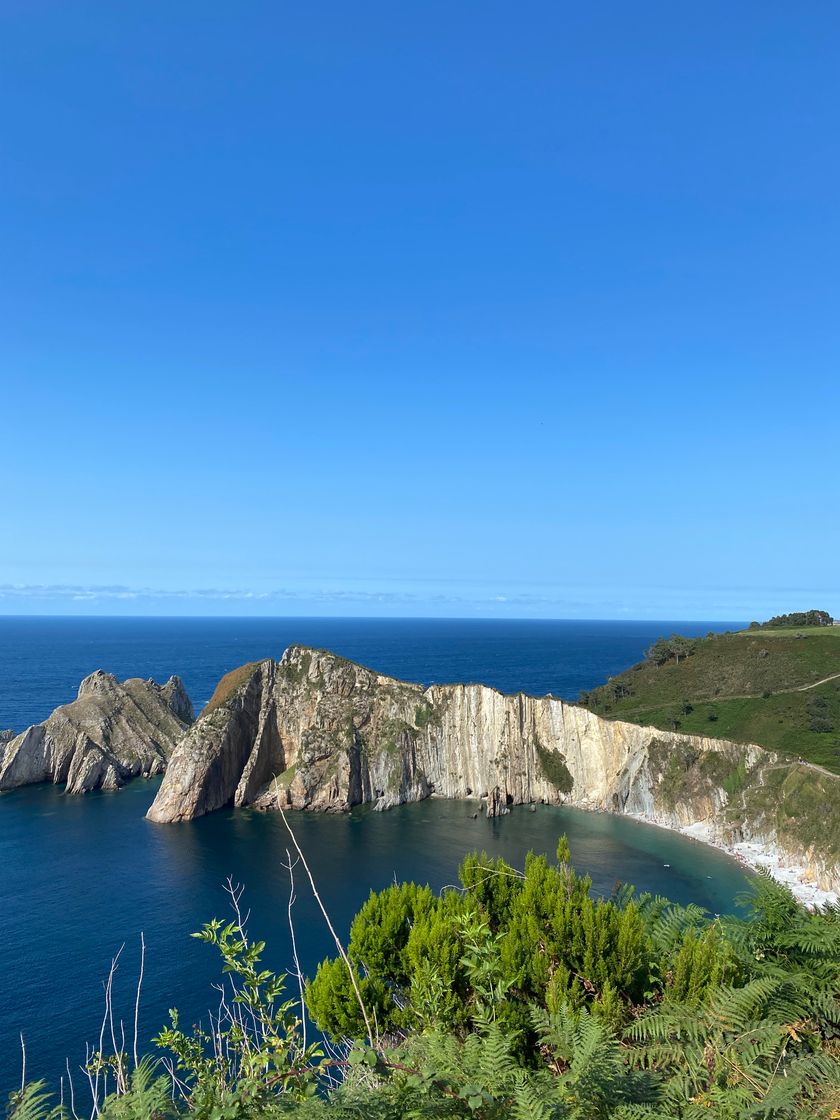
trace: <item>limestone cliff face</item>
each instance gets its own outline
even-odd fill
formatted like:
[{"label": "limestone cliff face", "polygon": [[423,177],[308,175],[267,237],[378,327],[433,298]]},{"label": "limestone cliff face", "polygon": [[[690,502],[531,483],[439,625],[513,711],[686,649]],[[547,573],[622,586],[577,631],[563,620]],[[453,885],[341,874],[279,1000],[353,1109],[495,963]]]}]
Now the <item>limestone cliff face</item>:
[{"label": "limestone cliff face", "polygon": [[134,678],[121,683],[112,675],[98,670],[81,682],[77,699],[56,709],[43,723],[33,725],[19,735],[0,739],[0,791],[45,781],[67,784],[67,792],[80,793],[99,788],[116,789],[134,776],[159,774],[193,718],[193,707],[179,678],[173,676],[164,686]]},{"label": "limestone cliff face", "polygon": [[536,801],[633,814],[673,828],[704,822],[708,837],[725,841],[754,838],[810,868],[812,876],[830,888],[840,885],[840,862],[830,849],[784,824],[774,795],[779,773],[796,772],[797,783],[831,784],[832,796],[840,796],[840,779],[785,760],[758,747],[674,733],[601,718],[586,709],[551,698],[502,694],[482,685],[417,686],[388,678],[325,652],[291,647],[279,662],[265,661],[232,678],[176,748],[148,817],[161,823],[191,819],[225,805],[339,811],[367,802],[381,809],[435,795],[451,798],[481,798],[488,813],[503,812],[511,805]]},{"label": "limestone cliff face", "polygon": [[264,661],[231,687],[228,695],[218,693],[176,750],[162,785],[148,815],[153,820],[165,822],[191,819],[228,804],[277,807],[277,797],[284,805],[326,811],[343,811],[355,804],[375,802],[381,807],[420,799],[432,793],[432,785],[424,775],[411,739],[417,707],[424,704],[423,688],[381,676],[330,654],[292,647],[279,662]]}]

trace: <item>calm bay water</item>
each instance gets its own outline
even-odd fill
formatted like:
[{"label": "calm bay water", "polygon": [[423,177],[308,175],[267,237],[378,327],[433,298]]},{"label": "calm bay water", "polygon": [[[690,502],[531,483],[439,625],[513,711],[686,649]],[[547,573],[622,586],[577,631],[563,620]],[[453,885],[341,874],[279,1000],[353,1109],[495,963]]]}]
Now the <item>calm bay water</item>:
[{"label": "calm bay water", "polygon": [[[287,922],[288,876],[284,864],[288,839],[280,819],[269,815],[224,811],[182,826],[153,826],[143,819],[157,784],[138,781],[118,793],[69,798],[53,787],[33,787],[0,796],[0,889],[2,896],[0,951],[0,1093],[12,1088],[19,1075],[19,1032],[26,1034],[29,1072],[56,1082],[67,1056],[76,1069],[84,1057],[84,1042],[99,1036],[103,982],[112,955],[125,943],[117,984],[117,1007],[128,1023],[132,1018],[141,929],[148,947],[140,1037],[147,1040],[165,1021],[168,1007],[179,1006],[185,1023],[194,1021],[214,1003],[211,983],[219,977],[213,951],[188,937],[209,917],[227,912],[223,883],[229,875],[246,886],[252,931],[268,941],[267,963],[282,970],[291,964]],[[0,725],[20,729],[74,696],[80,679],[95,668],[158,679],[179,672],[198,707],[207,699],[219,675],[238,663],[280,653],[291,641],[323,646],[389,673],[418,681],[479,680],[503,689],[573,697],[635,661],[659,634],[733,628],[738,624],[322,620],[0,619]],[[432,801],[379,814],[363,811],[343,818],[298,814],[292,822],[341,933],[369,891],[408,877],[440,887],[454,880],[461,856],[479,847],[521,864],[528,849],[552,853],[561,832],[569,836],[575,867],[592,875],[595,889],[607,894],[619,879],[724,913],[746,881],[739,867],[718,853],[676,835],[620,818],[565,809],[519,810],[497,821],[473,820],[471,805]],[[304,970],[310,971],[330,949],[329,937],[301,878],[294,915]]]}]

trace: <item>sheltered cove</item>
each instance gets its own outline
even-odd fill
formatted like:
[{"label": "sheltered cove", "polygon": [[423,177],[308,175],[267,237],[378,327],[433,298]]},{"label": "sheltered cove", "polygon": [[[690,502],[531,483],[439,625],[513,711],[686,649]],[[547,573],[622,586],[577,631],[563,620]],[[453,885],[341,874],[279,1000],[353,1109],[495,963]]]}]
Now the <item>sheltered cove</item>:
[{"label": "sheltered cove", "polygon": [[753,866],[766,864],[809,902],[831,899],[840,888],[840,858],[823,823],[831,805],[840,801],[840,777],[755,746],[607,720],[582,707],[553,698],[503,694],[482,684],[435,685],[428,688],[387,677],[325,651],[293,646],[276,662],[268,660],[243,667],[222,680],[208,707],[176,747],[148,818],[164,823],[191,819],[227,805],[272,810],[291,808],[335,813],[363,803],[382,809],[431,796],[459,799],[485,795],[489,812],[535,801],[622,813],[690,835],[736,854]]}]

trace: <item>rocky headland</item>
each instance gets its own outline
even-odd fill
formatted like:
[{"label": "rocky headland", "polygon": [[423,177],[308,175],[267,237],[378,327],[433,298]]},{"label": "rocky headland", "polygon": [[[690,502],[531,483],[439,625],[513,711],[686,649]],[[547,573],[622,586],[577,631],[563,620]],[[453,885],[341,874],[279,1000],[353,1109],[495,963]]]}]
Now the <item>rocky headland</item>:
[{"label": "rocky headland", "polygon": [[741,853],[745,861],[785,870],[790,885],[833,893],[840,888],[840,795],[840,779],[824,770],[754,746],[605,719],[584,708],[552,698],[502,694],[486,686],[471,684],[420,686],[392,679],[323,651],[291,647],[278,662],[270,660],[244,666],[223,678],[204,712],[176,746],[148,817],[157,822],[187,821],[227,805],[273,810],[290,808],[333,812],[368,803],[380,809],[433,796],[480,800],[486,813],[504,813],[513,805],[540,802],[629,814]]},{"label": "rocky headland", "polygon": [[162,686],[150,680],[130,679],[120,683],[113,675],[98,670],[81,682],[76,700],[58,708],[45,720],[16,735],[8,731],[0,732],[0,791],[41,782],[65,783],[68,793],[80,793],[96,789],[116,789],[133,777],[160,774],[193,719],[193,706],[178,676],[173,676]]}]

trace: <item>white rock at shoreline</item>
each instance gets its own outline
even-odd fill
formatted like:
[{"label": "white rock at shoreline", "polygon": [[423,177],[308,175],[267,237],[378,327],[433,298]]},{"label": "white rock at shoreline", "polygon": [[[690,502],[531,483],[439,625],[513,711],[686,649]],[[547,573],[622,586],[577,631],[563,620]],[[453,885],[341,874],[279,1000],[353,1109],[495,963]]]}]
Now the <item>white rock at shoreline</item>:
[{"label": "white rock at shoreline", "polygon": [[798,901],[813,909],[827,904],[836,904],[840,899],[839,893],[822,889],[806,878],[806,869],[783,860],[779,855],[754,842],[744,841],[734,844],[728,844],[717,838],[709,824],[701,821],[675,829],[648,816],[633,814],[638,819],[670,831],[675,831],[722,851],[751,869],[767,871],[775,880],[789,888]]}]

